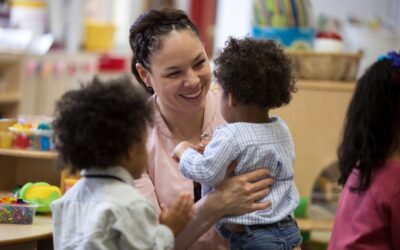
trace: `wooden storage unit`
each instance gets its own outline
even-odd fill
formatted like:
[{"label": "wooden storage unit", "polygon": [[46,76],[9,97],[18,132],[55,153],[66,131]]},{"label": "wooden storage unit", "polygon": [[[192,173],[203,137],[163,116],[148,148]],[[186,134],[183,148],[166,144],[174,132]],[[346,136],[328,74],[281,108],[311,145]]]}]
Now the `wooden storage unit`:
[{"label": "wooden storage unit", "polygon": [[43,181],[58,186],[60,185],[60,172],[55,167],[55,162],[56,154],[52,152],[31,151],[14,149],[0,149],[0,191],[10,191],[17,186],[21,186],[28,182],[36,182]]},{"label": "wooden storage unit", "polygon": [[337,150],[341,135],[346,112],[355,87],[355,83],[349,82],[315,81],[299,80],[297,84],[298,91],[293,94],[293,98],[289,105],[273,111],[274,114],[278,115],[285,120],[292,134],[295,146],[296,154],[296,158],[294,167],[295,171],[295,181],[301,196],[307,197],[311,198],[312,189],[317,178],[324,169],[337,161]]},{"label": "wooden storage unit", "polygon": [[13,118],[17,116],[19,110],[20,96],[20,88],[23,75],[22,72],[23,66],[23,56],[19,55],[7,54],[0,53],[0,118]]}]

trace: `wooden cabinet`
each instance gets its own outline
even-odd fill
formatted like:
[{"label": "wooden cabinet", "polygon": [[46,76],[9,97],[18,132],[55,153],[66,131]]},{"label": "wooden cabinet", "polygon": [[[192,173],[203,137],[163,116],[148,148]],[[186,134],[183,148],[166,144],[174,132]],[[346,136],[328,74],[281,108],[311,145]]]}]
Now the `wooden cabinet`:
[{"label": "wooden cabinet", "polygon": [[60,171],[56,169],[55,164],[56,154],[52,152],[31,151],[14,149],[0,149],[0,191],[4,191],[8,192],[13,190],[15,187],[23,185],[28,182],[36,182],[43,181],[58,186],[60,185]]},{"label": "wooden cabinet", "polygon": [[22,73],[23,65],[23,56],[19,55],[7,54],[0,54],[0,118],[12,117],[12,118],[16,117],[19,111],[20,97],[21,95],[20,88],[23,75]]},{"label": "wooden cabinet", "polygon": [[354,91],[355,83],[349,82],[315,81],[299,80],[297,84],[298,91],[293,94],[293,100],[287,105],[272,112],[285,120],[292,134],[295,146],[296,154],[296,158],[294,166],[295,174],[295,181],[301,196],[307,197],[311,198],[312,189],[318,176],[326,168],[337,161],[337,149],[340,142],[343,125],[348,106]]}]

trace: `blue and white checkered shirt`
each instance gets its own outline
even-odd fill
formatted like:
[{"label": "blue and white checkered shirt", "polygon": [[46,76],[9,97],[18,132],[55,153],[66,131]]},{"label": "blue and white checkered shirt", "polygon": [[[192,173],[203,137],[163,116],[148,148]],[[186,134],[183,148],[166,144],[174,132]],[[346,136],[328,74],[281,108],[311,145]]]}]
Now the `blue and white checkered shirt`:
[{"label": "blue and white checkered shirt", "polygon": [[292,215],[299,202],[299,194],[294,182],[293,165],[295,154],[293,142],[288,128],[284,121],[277,117],[273,117],[271,122],[267,123],[246,123],[242,122],[232,123],[220,126],[216,130],[211,141],[207,146],[203,155],[192,149],[186,150],[182,156],[179,165],[181,174],[186,177],[202,184],[202,191],[203,195],[208,192],[225,178],[226,172],[229,165],[233,160],[237,160],[237,166],[233,175],[240,175],[254,170],[260,168],[267,167],[275,179],[275,181],[271,188],[271,192],[260,201],[270,200],[273,204],[270,208],[249,213],[238,216],[228,216],[221,219],[220,223],[229,223],[245,225],[270,224],[281,220],[290,215]]}]

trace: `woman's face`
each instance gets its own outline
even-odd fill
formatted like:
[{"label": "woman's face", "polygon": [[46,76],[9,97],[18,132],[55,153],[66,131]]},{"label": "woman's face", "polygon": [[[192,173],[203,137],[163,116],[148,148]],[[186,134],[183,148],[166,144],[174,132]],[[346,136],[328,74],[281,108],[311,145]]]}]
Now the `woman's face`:
[{"label": "woman's face", "polygon": [[153,53],[150,58],[151,68],[151,72],[147,71],[146,72],[144,81],[153,88],[158,97],[159,104],[161,108],[186,113],[190,113],[202,110],[204,108],[206,95],[209,89],[211,80],[211,72],[209,62],[201,42],[197,36],[190,30],[181,30],[179,31],[173,31],[163,38],[161,48]]}]

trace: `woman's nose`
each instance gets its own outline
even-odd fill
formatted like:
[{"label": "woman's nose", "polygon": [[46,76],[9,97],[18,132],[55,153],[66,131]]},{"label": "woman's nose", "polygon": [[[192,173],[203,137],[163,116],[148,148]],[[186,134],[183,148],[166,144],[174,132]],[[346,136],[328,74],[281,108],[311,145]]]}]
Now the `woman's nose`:
[{"label": "woman's nose", "polygon": [[195,71],[191,70],[190,69],[185,80],[185,85],[190,86],[199,84],[200,80],[200,79],[198,75]]}]

